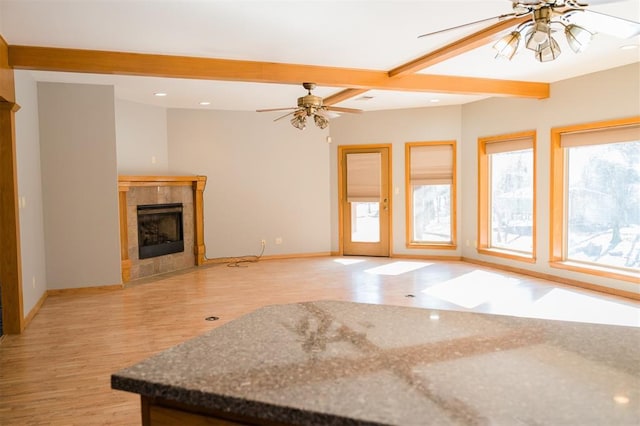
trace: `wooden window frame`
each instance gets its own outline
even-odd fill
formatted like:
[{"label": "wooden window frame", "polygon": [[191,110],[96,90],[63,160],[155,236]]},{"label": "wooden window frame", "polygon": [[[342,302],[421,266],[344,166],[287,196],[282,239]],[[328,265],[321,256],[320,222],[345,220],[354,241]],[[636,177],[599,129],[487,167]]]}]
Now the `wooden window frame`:
[{"label": "wooden window frame", "polygon": [[[537,244],[536,237],[536,208],[537,204],[536,200],[537,190],[536,184],[537,180],[537,168],[536,159],[537,155],[536,142],[536,130],[521,132],[478,138],[478,198],[477,229],[478,240],[477,241],[477,252],[481,254],[493,256],[530,263],[536,263],[536,248]],[[533,184],[532,235],[532,250],[530,254],[516,251],[492,247],[490,245],[491,236],[490,221],[489,154],[487,152],[487,145],[494,143],[501,143],[511,140],[524,139],[527,138],[532,139],[533,159],[533,175],[532,180]]]},{"label": "wooden window frame", "polygon": [[[457,153],[456,140],[449,140],[447,141],[411,142],[405,143],[405,209],[406,215],[405,219],[406,239],[406,247],[412,249],[428,249],[451,250],[457,249]],[[451,216],[450,220],[451,226],[451,241],[442,243],[432,242],[413,242],[413,190],[410,177],[411,169],[411,148],[423,146],[437,146],[439,145],[450,145],[452,148],[452,171],[451,194]]]},{"label": "wooden window frame", "polygon": [[640,115],[635,117],[580,124],[570,126],[551,128],[550,191],[550,210],[549,265],[552,267],[596,276],[636,283],[640,283],[640,274],[615,268],[567,260],[565,248],[566,244],[566,205],[565,200],[566,196],[567,162],[566,149],[561,146],[562,133],[597,131],[612,127],[634,125],[640,124]]}]

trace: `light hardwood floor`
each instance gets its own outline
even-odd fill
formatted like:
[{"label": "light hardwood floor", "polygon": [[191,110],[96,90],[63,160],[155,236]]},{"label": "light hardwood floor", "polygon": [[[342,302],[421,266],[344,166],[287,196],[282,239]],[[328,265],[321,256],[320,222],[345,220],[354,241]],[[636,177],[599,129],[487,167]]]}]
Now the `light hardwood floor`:
[{"label": "light hardwood floor", "polygon": [[[64,294],[49,297],[24,333],[19,336],[7,336],[0,345],[0,425],[34,425],[43,424],[66,425],[140,425],[139,396],[110,389],[111,373],[266,305],[328,299],[419,307],[427,309],[465,310],[488,313],[640,326],[640,303],[542,280],[461,262],[395,260],[386,258],[319,257],[287,260],[264,260],[239,267],[229,267],[223,264],[197,268],[131,283],[125,289],[92,294]],[[221,319],[214,322],[204,320],[211,315]]]}]

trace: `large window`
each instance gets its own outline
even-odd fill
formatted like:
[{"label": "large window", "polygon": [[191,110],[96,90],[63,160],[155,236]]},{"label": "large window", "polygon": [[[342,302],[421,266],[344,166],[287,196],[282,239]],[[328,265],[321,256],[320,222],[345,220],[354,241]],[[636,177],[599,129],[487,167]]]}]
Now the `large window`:
[{"label": "large window", "polygon": [[631,119],[552,129],[551,199],[551,263],[555,266],[624,279],[628,277],[637,280],[640,273],[640,117]]},{"label": "large window", "polygon": [[407,247],[414,248],[442,248],[451,249],[455,248],[455,227],[456,221],[455,196],[455,142],[451,141],[443,142],[423,142],[409,143],[405,144],[406,177]]},{"label": "large window", "polygon": [[530,132],[497,136],[479,139],[479,185],[478,189],[479,199],[478,250],[483,253],[529,261],[535,261],[535,132]]}]

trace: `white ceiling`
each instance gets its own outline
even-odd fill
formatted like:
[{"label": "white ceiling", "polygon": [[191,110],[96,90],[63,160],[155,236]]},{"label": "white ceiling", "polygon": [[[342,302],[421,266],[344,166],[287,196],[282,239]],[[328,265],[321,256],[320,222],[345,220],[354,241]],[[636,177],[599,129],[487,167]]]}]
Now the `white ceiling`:
[{"label": "white ceiling", "polygon": [[[481,28],[487,23],[424,38],[416,38],[420,34],[511,12],[511,0],[450,0],[444,1],[422,0],[340,0],[296,1],[194,0],[0,0],[0,32],[9,45],[26,45],[164,54],[368,69],[387,71]],[[116,98],[165,107],[246,110],[294,106],[297,97],[306,94],[302,86],[292,85],[213,81],[47,72],[32,72],[36,80],[115,85]],[[520,51],[511,62],[495,60],[490,44],[420,71],[424,73],[544,82],[549,83],[585,74],[640,61],[640,49],[622,50],[625,45],[640,45],[640,37],[622,40],[605,34],[596,34],[590,47],[585,53],[575,54],[561,41],[562,55],[554,62],[540,63],[534,60],[529,50]],[[366,101],[355,98],[341,102],[337,106],[371,110],[462,104],[478,100],[484,96],[401,92],[376,90],[365,93],[374,98]],[[592,0],[591,10],[640,22],[640,2],[636,0]],[[335,87],[318,87],[313,94],[325,97],[344,89]],[[165,92],[169,95],[161,98],[153,96],[154,92]],[[210,106],[199,106],[200,101],[210,101]]]}]

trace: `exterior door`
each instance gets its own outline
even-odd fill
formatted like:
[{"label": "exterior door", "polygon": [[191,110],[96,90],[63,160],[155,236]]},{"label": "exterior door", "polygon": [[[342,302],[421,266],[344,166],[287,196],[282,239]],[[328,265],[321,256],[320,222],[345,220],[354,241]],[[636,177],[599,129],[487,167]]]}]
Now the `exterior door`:
[{"label": "exterior door", "polygon": [[389,193],[390,183],[390,145],[368,145],[366,146],[345,146],[339,147],[339,163],[341,252],[345,255],[380,256],[390,256],[390,216],[391,206]]}]

